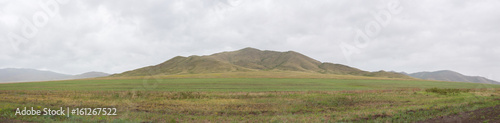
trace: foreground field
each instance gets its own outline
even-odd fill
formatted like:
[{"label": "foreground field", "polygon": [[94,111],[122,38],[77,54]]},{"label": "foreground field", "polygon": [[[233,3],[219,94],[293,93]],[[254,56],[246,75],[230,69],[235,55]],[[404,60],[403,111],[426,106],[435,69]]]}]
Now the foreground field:
[{"label": "foreground field", "polygon": [[[122,122],[126,121],[137,122],[328,122],[335,122],[344,121],[361,122],[372,121],[376,122],[421,121],[441,116],[458,115],[463,112],[500,105],[499,97],[500,93],[498,85],[489,85],[465,83],[397,80],[342,80],[320,79],[158,79],[138,79],[136,80],[84,80],[28,83],[0,84],[0,121],[10,122],[23,121],[48,122],[60,121],[77,122],[85,121],[92,122]],[[24,107],[45,108],[56,108],[60,107],[83,108],[113,107],[118,109],[117,116],[73,116],[69,117],[59,116],[14,116],[16,109]],[[458,88],[456,89],[439,89],[441,88]]]},{"label": "foreground field", "polygon": [[135,91],[139,90],[152,91],[186,91],[209,92],[217,91],[234,92],[251,92],[274,91],[332,91],[355,90],[382,90],[401,89],[424,88],[431,88],[435,87],[446,88],[500,88],[500,85],[489,85],[470,83],[448,82],[425,81],[413,80],[359,80],[319,79],[285,79],[247,78],[236,78],[232,79],[228,78],[212,78],[210,79],[204,78],[202,79],[133,79],[111,80],[71,80],[65,81],[43,82],[24,83],[2,84],[0,86],[0,90],[52,90],[105,91]]}]

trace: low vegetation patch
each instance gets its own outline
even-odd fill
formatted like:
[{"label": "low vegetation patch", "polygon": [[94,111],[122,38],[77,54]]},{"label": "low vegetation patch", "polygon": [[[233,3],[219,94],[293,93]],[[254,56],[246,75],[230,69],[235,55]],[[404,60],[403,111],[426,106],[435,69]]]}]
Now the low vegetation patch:
[{"label": "low vegetation patch", "polygon": [[[473,110],[482,107],[490,107],[500,104],[495,96],[481,96],[481,91],[475,91],[475,93],[452,95],[428,95],[427,90],[409,89],[398,90],[358,91],[278,91],[256,92],[180,92],[150,91],[52,91],[40,90],[36,91],[6,90],[0,91],[0,119],[8,119],[14,121],[53,122],[57,121],[76,122],[84,121],[95,122],[113,122],[117,121],[146,122],[168,122],[172,121],[181,122],[283,122],[387,122],[420,121],[439,116],[444,116],[455,113]],[[15,109],[20,107],[48,108],[67,107],[77,108],[90,107],[113,107],[118,109],[117,116],[84,116],[58,117],[30,116],[14,116]],[[445,93],[458,93],[454,91]]]},{"label": "low vegetation patch", "polygon": [[[500,95],[500,88],[477,89],[479,84],[439,82],[391,80],[343,80],[321,79],[165,79],[147,81],[143,80],[82,80],[47,82],[4,84],[0,85],[0,122],[141,122],[411,122],[422,121],[440,116],[445,116],[492,106],[500,105],[497,95]],[[67,107],[74,108],[93,108],[104,107],[117,109],[117,116],[73,116],[69,117],[53,116],[14,116],[16,108],[34,107],[34,109]],[[445,87],[449,89],[431,88],[433,87]],[[487,87],[497,87],[495,84]]]},{"label": "low vegetation patch", "polygon": [[430,88],[425,90],[426,92],[430,92],[439,94],[444,95],[450,95],[462,93],[466,93],[470,91],[470,89],[448,89],[434,88]]}]

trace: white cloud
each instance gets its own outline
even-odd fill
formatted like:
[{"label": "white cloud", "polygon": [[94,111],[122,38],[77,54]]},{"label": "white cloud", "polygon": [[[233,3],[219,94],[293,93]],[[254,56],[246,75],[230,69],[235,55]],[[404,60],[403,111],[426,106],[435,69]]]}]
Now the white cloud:
[{"label": "white cloud", "polygon": [[357,29],[363,29],[366,23],[375,20],[371,13],[384,9],[391,0],[375,1],[348,0],[336,1],[318,1],[310,2],[291,0],[270,1],[266,0],[240,0],[235,3],[225,0],[202,1],[198,0],[168,0],[126,1],[78,0],[60,6],[60,15],[50,19],[46,26],[39,28],[39,34],[30,39],[31,43],[19,51],[15,51],[6,38],[8,32],[20,33],[23,24],[16,18],[29,17],[41,9],[38,3],[26,0],[18,1],[0,1],[0,39],[1,45],[0,67],[18,67],[44,69],[74,74],[90,71],[99,71],[115,73],[160,63],[177,55],[205,55],[222,51],[235,50],[246,47],[252,47],[268,50],[286,51],[291,50],[298,51],[321,61],[347,64],[361,69],[373,71],[382,69],[413,72],[431,70],[449,69],[471,75],[479,75],[497,79],[500,73],[496,72],[500,67],[496,63],[500,58],[499,44],[500,32],[500,18],[499,1],[492,0],[480,1],[458,1],[454,0],[436,1],[431,0],[417,1],[402,0],[403,12],[392,16],[392,20],[368,46],[352,56],[352,62],[348,63],[338,45],[342,42],[351,42]]}]

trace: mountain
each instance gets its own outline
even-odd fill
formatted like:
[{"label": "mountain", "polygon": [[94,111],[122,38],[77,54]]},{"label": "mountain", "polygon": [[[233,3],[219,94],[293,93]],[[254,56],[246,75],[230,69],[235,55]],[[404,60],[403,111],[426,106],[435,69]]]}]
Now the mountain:
[{"label": "mountain", "polygon": [[11,68],[8,68],[4,69],[0,69],[0,82],[12,82],[31,81],[37,81],[56,80],[60,80],[71,77],[71,75],[62,74],[49,71],[44,71],[32,69],[23,69]]},{"label": "mountain", "polygon": [[97,72],[93,71],[94,72],[89,72],[81,74],[75,75],[70,78],[75,79],[81,79],[88,78],[92,78],[101,77],[108,76],[111,74],[101,72]]},{"label": "mountain", "polygon": [[429,80],[449,81],[460,82],[469,82],[476,83],[495,84],[500,84],[500,83],[493,80],[488,79],[483,77],[475,76],[468,76],[461,74],[460,73],[448,70],[441,70],[443,71],[427,72],[421,72],[409,74],[408,75],[412,77]]},{"label": "mountain", "polygon": [[3,82],[19,82],[40,81],[59,80],[76,79],[91,78],[107,76],[110,75],[105,73],[99,72],[90,72],[77,75],[70,75],[53,72],[49,71],[45,71],[33,69],[19,68],[7,68],[3,69],[0,69],[0,83]]},{"label": "mountain", "polygon": [[236,51],[216,53],[211,55],[203,56],[197,56],[195,55],[187,57],[179,56],[175,57],[157,65],[149,66],[129,71],[124,72],[120,74],[110,75],[115,77],[128,76],[143,76],[162,75],[185,74],[221,73],[232,72],[244,72],[267,71],[273,71],[277,72],[284,71],[295,71],[311,73],[332,74],[349,75],[396,78],[411,78],[411,77],[401,74],[393,72],[377,71],[379,72],[369,72],[344,65],[324,62],[321,62],[299,53],[292,51],[282,52],[254,49],[256,48],[245,48]]}]

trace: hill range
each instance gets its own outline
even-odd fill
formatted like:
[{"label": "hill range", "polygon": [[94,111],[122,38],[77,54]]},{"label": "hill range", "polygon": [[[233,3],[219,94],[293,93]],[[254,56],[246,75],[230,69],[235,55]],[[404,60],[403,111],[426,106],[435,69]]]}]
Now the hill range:
[{"label": "hill range", "polygon": [[397,79],[418,79],[442,81],[467,82],[490,84],[499,84],[498,82],[481,77],[475,76],[466,76],[456,72],[451,71],[421,72],[409,74],[403,72],[399,73],[382,71],[372,72],[365,71],[344,65],[318,61],[300,53],[292,51],[282,52],[265,50],[261,50],[253,48],[245,48],[240,50],[211,54],[213,55],[199,56],[195,55],[187,57],[179,56],[175,57],[157,65],[149,66],[113,75],[109,77],[128,77],[151,76],[162,76],[165,78],[324,78],[357,79],[372,79],[376,78]]},{"label": "hill range", "polygon": [[421,72],[408,74],[404,72],[387,72],[383,71],[371,72],[365,71],[344,65],[318,61],[302,54],[293,51],[281,52],[265,50],[264,51],[253,48],[245,48],[241,50],[217,53],[211,55],[201,56],[194,55],[189,57],[177,56],[157,65],[149,66],[117,74],[112,75],[100,72],[89,72],[77,75],[72,75],[64,74],[48,71],[44,71],[32,69],[22,69],[12,68],[0,69],[0,82],[17,82],[40,81],[80,79],[102,77],[105,79],[128,78],[140,78],[146,76],[154,76],[164,78],[319,78],[342,79],[418,79],[442,81],[465,82],[492,84],[500,84],[500,83],[483,77],[475,76],[468,76],[452,71],[447,70],[431,72]]},{"label": "hill range", "polygon": [[[197,56],[195,55],[187,57],[179,56],[175,57],[157,65],[149,66],[117,74],[111,75],[111,77],[151,76],[174,75],[200,74],[209,76],[210,74],[217,73],[227,74],[236,73],[255,73],[276,74],[275,78],[281,78],[279,73],[286,72],[299,76],[304,74],[313,75],[345,75],[369,77],[394,78],[405,79],[414,79],[408,76],[399,73],[382,71],[374,72],[370,72],[351,67],[344,65],[325,62],[321,62],[299,53],[292,51],[282,52],[254,49],[256,48],[245,48],[240,50],[229,52],[223,52],[205,56]],[[294,75],[285,75],[293,78]]]},{"label": "hill range", "polygon": [[[471,82],[475,83],[494,84],[500,84],[499,82],[485,78],[486,77],[474,76],[469,76],[461,74],[460,73],[448,70],[440,70],[442,71],[426,72],[420,72],[408,74],[406,74],[412,77],[421,79],[430,80],[446,81],[459,82]],[[401,74],[405,74],[407,73],[403,73]]]},{"label": "hill range", "polygon": [[81,74],[75,75],[63,74],[50,71],[45,71],[33,69],[21,68],[3,68],[5,69],[0,69],[0,83],[3,82],[20,82],[41,81],[61,80],[80,79],[91,78],[108,76],[111,75],[106,73],[100,72],[88,72]]}]

